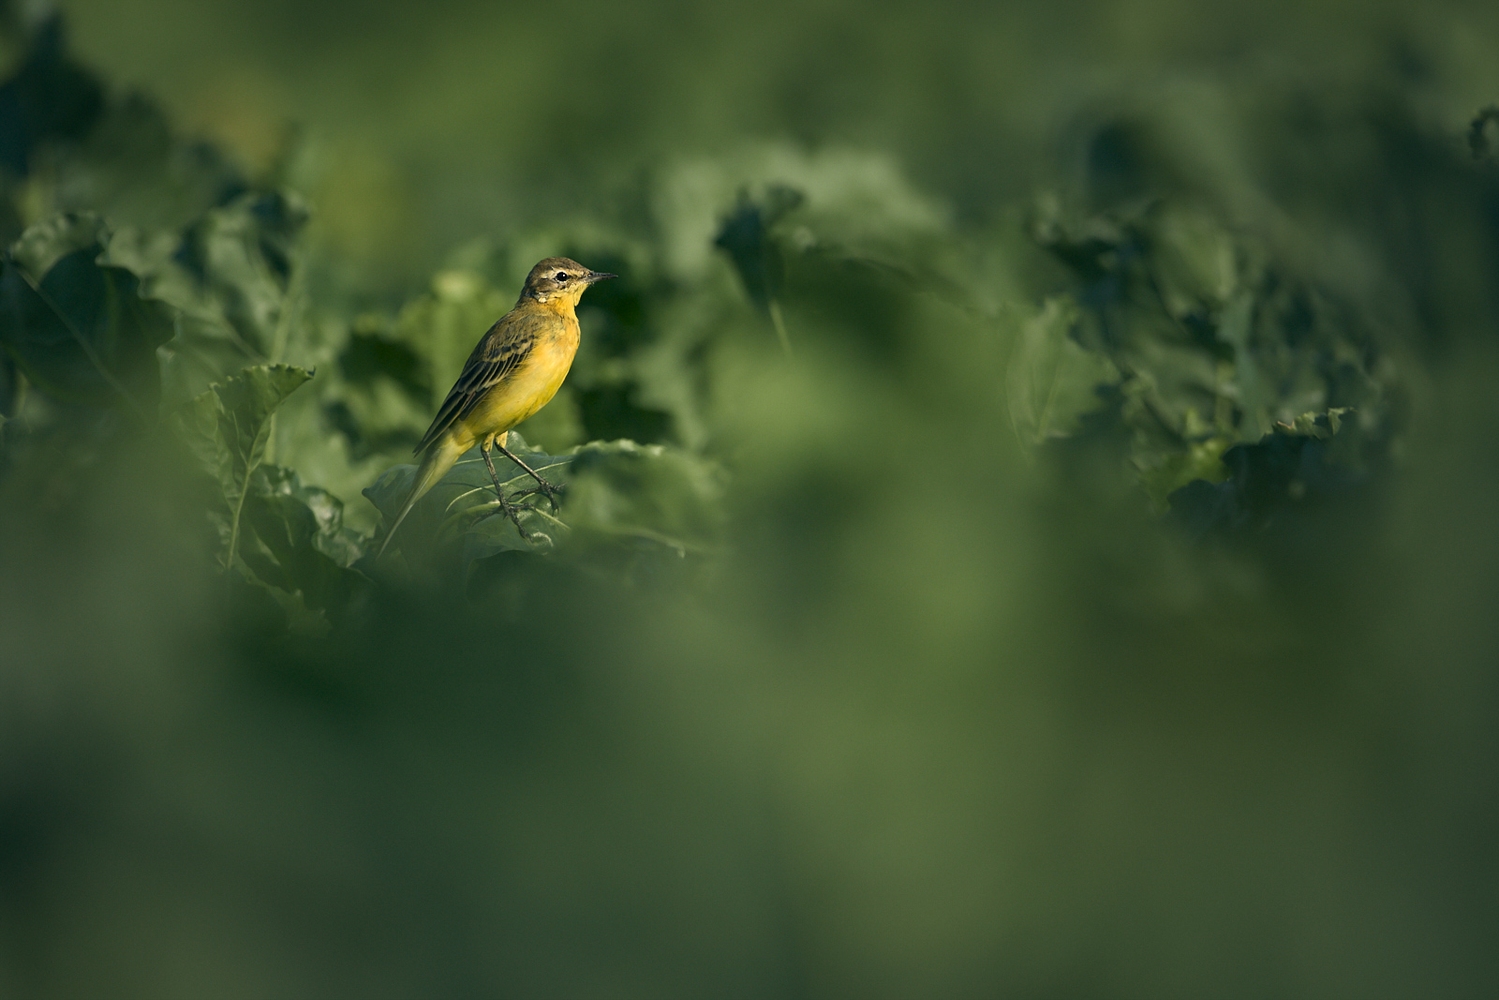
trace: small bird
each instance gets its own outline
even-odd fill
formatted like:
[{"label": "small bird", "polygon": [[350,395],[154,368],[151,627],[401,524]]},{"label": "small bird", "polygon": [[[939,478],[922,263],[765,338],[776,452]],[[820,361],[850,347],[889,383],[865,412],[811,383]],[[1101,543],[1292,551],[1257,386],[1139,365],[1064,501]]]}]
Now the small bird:
[{"label": "small bird", "polygon": [[495,488],[501,511],[514,522],[524,537],[516,506],[504,496],[490,453],[494,447],[537,481],[537,488],[555,509],[559,490],[505,447],[508,432],[552,400],[567,375],[579,345],[580,327],[574,310],[585,290],[595,283],[618,275],[593,271],[566,257],[552,257],[542,260],[530,271],[516,305],[492,326],[479,341],[414,453],[423,457],[410,490],[377,555],[378,559],[416,502],[438,482],[465,452],[477,443]]}]

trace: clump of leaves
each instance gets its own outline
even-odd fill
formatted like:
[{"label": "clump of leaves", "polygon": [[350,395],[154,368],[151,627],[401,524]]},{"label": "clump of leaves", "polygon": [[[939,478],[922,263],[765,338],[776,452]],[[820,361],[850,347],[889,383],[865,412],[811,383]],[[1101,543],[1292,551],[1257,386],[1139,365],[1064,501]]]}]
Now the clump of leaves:
[{"label": "clump of leaves", "polygon": [[212,208],[181,232],[162,231],[148,234],[135,230],[120,231],[110,242],[109,257],[141,274],[146,294],[170,306],[177,318],[177,331],[163,361],[167,396],[175,402],[197,394],[210,382],[246,365],[284,360],[304,309],[297,241],[309,213],[297,197],[283,192],[247,192],[226,205]]},{"label": "clump of leaves", "polygon": [[[1259,442],[1278,428],[1319,421],[1335,431],[1345,413],[1356,412],[1366,443],[1387,434],[1387,386],[1381,373],[1379,347],[1363,321],[1329,292],[1301,278],[1205,208],[1157,199],[1080,220],[1065,221],[1055,203],[1044,204],[1032,223],[1033,237],[1063,265],[1073,284],[1065,306],[1052,303],[1027,327],[1011,373],[1012,408],[1036,437],[1034,373],[1053,374],[1049,383],[1058,399],[1069,402],[1052,420],[1077,416],[1087,386],[1116,382],[1124,401],[1118,412],[1131,434],[1131,460],[1152,500],[1163,507],[1172,492],[1194,480],[1220,481],[1230,474],[1220,459],[1232,447]],[[1050,352],[1035,346],[1049,331]],[[1081,363],[1082,351],[1094,357],[1093,367]],[[1070,369],[1050,358],[1070,359]]]},{"label": "clump of leaves", "polygon": [[358,540],[342,527],[342,504],[324,490],[304,486],[293,471],[263,464],[273,416],[289,395],[312,377],[312,372],[289,365],[252,366],[203,392],[173,413],[173,425],[215,487],[217,503],[208,513],[221,542],[220,564],[226,574],[233,573],[270,591],[286,608],[342,611],[361,588],[363,580],[348,567],[362,554]]},{"label": "clump of leaves", "polygon": [[173,316],[158,303],[142,298],[138,276],[124,268],[100,262],[107,236],[101,221],[93,215],[62,215],[29,228],[6,254],[0,274],[0,340],[17,369],[33,384],[66,403],[123,410],[140,421],[154,419],[160,384],[156,351],[174,335]]}]

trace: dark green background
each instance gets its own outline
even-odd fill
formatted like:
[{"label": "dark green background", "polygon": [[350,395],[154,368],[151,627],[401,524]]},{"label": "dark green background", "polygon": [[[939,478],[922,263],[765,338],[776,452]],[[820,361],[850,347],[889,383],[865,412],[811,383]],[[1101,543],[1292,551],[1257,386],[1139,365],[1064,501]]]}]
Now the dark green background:
[{"label": "dark green background", "polygon": [[[340,496],[359,530],[378,523],[360,492],[411,443],[340,397],[353,333],[394,330],[437,273],[478,273],[498,291],[459,326],[475,339],[536,257],[570,251],[626,276],[584,319],[585,355],[542,438],[661,440],[723,472],[708,554],[639,564],[514,555],[464,579],[377,580],[365,606],[315,636],[226,597],[201,540],[202,503],[169,446],[84,423],[0,477],[0,994],[18,996],[1347,997],[1491,995],[1499,978],[1499,671],[1499,167],[1468,147],[1468,122],[1499,98],[1499,7],[1391,2],[910,4],[73,1],[67,5],[75,53],[120,92],[143,87],[185,133],[212,138],[258,183],[299,189],[310,204],[307,329],[286,357],[321,373],[277,418],[276,459]],[[1160,202],[1268,260],[1264,291],[1313,288],[1303,323],[1293,293],[1280,336],[1323,360],[1349,347],[1327,331],[1357,329],[1380,392],[1361,459],[1323,468],[1304,449],[1233,482],[1243,518],[1149,495],[1129,460],[1147,450],[1126,404],[1104,393],[1097,418],[1038,448],[1018,434],[1007,373],[1044,298],[1066,294],[1107,318],[1075,335],[1102,352],[1156,315],[1036,235],[1047,204],[1080,228]],[[796,215],[782,234],[788,358],[713,237],[741,185],[758,198],[777,180],[806,193],[809,231],[849,255],[797,251]],[[716,332],[656,385],[707,386],[696,409],[639,404],[652,350],[697,323]],[[1162,262],[1183,230],[1147,223],[1135,243],[1106,233],[1089,253]],[[1193,350],[1232,358],[1210,331]]]}]

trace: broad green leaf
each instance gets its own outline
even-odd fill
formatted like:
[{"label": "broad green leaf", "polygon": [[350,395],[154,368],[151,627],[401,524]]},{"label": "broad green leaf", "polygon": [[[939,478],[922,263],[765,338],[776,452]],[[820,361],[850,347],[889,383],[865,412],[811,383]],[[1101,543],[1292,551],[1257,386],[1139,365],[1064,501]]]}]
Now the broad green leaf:
[{"label": "broad green leaf", "polygon": [[124,268],[100,264],[102,228],[95,217],[81,216],[55,218],[28,229],[7,257],[0,278],[0,341],[33,382],[60,400],[123,408],[144,418],[154,411],[161,388],[156,350],[173,336],[173,316],[163,304],[141,297],[138,277]]},{"label": "broad green leaf", "polygon": [[784,280],[784,263],[779,246],[770,231],[782,218],[805,200],[803,193],[779,183],[767,186],[761,198],[752,200],[748,189],[741,189],[736,205],[723,219],[713,243],[728,255],[740,277],[747,295],[759,310],[768,315]]},{"label": "broad green leaf", "polygon": [[1152,262],[1163,304],[1174,317],[1186,317],[1216,311],[1233,296],[1240,282],[1240,249],[1226,226],[1210,213],[1200,208],[1170,205],[1163,208],[1153,220]]},{"label": "broad green leaf", "polygon": [[1141,482],[1156,511],[1163,512],[1169,505],[1169,499],[1174,492],[1193,481],[1220,482],[1230,474],[1223,464],[1222,455],[1234,443],[1226,437],[1212,437],[1193,442],[1184,449],[1139,451],[1132,460]]},{"label": "broad green leaf", "polygon": [[[463,562],[507,549],[527,550],[553,547],[558,532],[566,529],[553,517],[545,500],[522,513],[521,520],[531,538],[524,541],[512,523],[496,514],[498,507],[492,482],[477,447],[469,452],[419,501],[401,527],[393,546],[407,553],[415,549],[452,549],[456,543],[464,553]],[[387,528],[398,517],[418,467],[400,464],[388,470],[362,492],[381,513]],[[508,447],[550,482],[567,488],[571,456],[550,456],[529,447],[518,433],[510,433]],[[497,452],[492,456],[507,497],[535,486],[529,475]]]},{"label": "broad green leaf", "polygon": [[624,441],[590,443],[575,450],[570,469],[573,484],[566,511],[575,544],[615,544],[633,549],[666,550],[678,556],[701,555],[713,551],[723,527],[723,475],[716,466],[679,449]]},{"label": "broad green leaf", "polygon": [[263,465],[252,475],[244,511],[244,539],[239,557],[261,582],[299,596],[310,609],[344,610],[368,587],[367,578],[347,568],[363,553],[353,535],[342,528],[342,504],[325,491],[302,485],[294,471]]},{"label": "broad green leaf", "polygon": [[307,507],[315,519],[317,532],[311,537],[315,547],[340,566],[347,567],[352,565],[363,555],[364,547],[360,536],[344,525],[344,507],[342,501],[324,489],[304,484],[295,471],[277,466],[262,464],[252,479],[252,491],[267,496],[279,496],[294,499]]},{"label": "broad green leaf", "polygon": [[286,364],[250,367],[201,394],[175,411],[174,420],[178,431],[203,468],[220,486],[228,519],[223,566],[232,568],[238,555],[244,509],[253,476],[264,457],[273,414],[290,393],[311,378],[312,372]]},{"label": "broad green leaf", "polygon": [[222,315],[242,340],[270,360],[279,360],[284,355],[300,303],[296,301],[296,243],[309,214],[299,198],[283,192],[252,192],[241,196],[223,208],[210,211],[187,235],[177,255],[202,292],[218,305]]},{"label": "broad green leaf", "polygon": [[362,316],[348,336],[333,368],[333,378],[321,394],[323,417],[345,437],[350,455],[358,461],[378,454],[409,454],[430,421],[433,412],[426,359],[408,342],[393,337],[373,319]]},{"label": "broad green leaf", "polygon": [[[563,550],[585,558],[604,549],[647,550],[677,557],[711,551],[720,527],[720,479],[713,466],[674,448],[623,441],[590,443],[557,456],[529,448],[516,432],[511,432],[509,446],[527,464],[567,491],[560,510],[554,514],[543,498],[523,495],[535,485],[528,475],[497,453],[493,458],[507,497],[516,497],[527,507],[519,517],[530,538],[522,539],[514,524],[499,514],[493,486],[477,449],[470,452],[418,503],[400,529],[393,546],[430,562],[462,565],[508,550]],[[390,525],[399,513],[417,468],[403,464],[389,470],[364,492]]]},{"label": "broad green leaf", "polygon": [[308,213],[295,196],[276,192],[260,192],[241,195],[225,206],[212,209],[182,235],[126,229],[113,236],[104,261],[127,267],[141,277],[144,294],[169,306],[176,317],[175,335],[164,349],[163,382],[168,402],[182,402],[250,364],[284,361],[301,343],[303,302],[297,242]]},{"label": "broad green leaf", "polygon": [[770,232],[777,222],[804,201],[804,194],[786,185],[777,183],[767,186],[762,201],[751,200],[747,190],[741,190],[736,207],[724,219],[713,244],[728,254],[743,284],[746,294],[759,311],[770,320],[784,350],[789,353],[791,348],[780,300],[785,274],[783,251]]},{"label": "broad green leaf", "polygon": [[1009,410],[1016,433],[1028,444],[1035,445],[1054,437],[1064,436],[1075,430],[1080,417],[1100,405],[1096,391],[1100,386],[1118,380],[1118,371],[1108,358],[1080,346],[1070,335],[1080,315],[1077,306],[1067,298],[1049,299],[1039,314],[1026,322],[1020,330],[1017,348],[1006,373]]}]

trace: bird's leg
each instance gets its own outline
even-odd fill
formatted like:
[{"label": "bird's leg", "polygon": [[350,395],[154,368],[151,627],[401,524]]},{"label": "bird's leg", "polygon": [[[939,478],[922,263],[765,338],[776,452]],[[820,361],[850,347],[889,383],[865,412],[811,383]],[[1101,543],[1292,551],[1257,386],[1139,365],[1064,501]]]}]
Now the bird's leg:
[{"label": "bird's leg", "polygon": [[558,498],[564,493],[564,488],[551,483],[506,448],[504,444],[496,442],[495,446],[508,458],[532,477],[538,485],[531,493],[541,492],[546,497],[554,512],[558,510]]},{"label": "bird's leg", "polygon": [[493,482],[501,513],[514,523],[523,541],[530,542],[530,536],[521,523],[519,517],[520,507],[512,503],[505,497],[492,460],[490,442],[483,442],[480,449],[482,457]]}]

